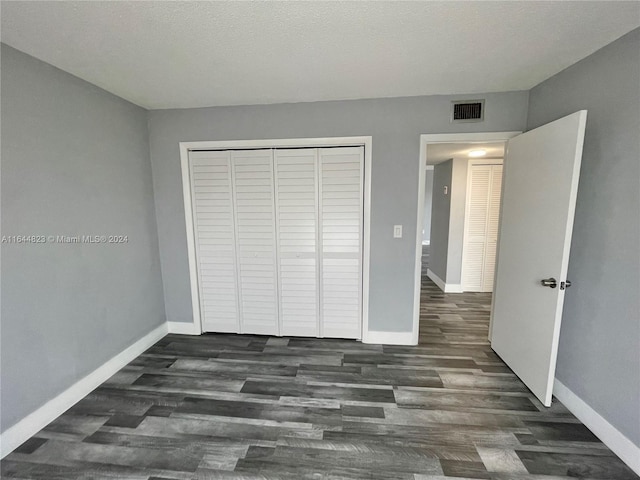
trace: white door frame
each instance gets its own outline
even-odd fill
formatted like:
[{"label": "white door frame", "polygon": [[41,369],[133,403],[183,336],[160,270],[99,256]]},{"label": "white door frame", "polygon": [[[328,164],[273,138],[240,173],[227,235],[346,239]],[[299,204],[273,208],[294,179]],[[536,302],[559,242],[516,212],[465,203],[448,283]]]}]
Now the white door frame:
[{"label": "white door frame", "polygon": [[465,286],[463,281],[465,265],[464,259],[466,242],[468,234],[468,230],[469,208],[470,202],[471,182],[470,167],[474,165],[503,165],[504,158],[487,159],[481,158],[473,158],[469,160],[467,173],[466,186],[465,206],[464,213],[463,238],[462,249],[461,280],[460,282],[463,293],[465,290]]},{"label": "white door frame", "polygon": [[475,143],[504,142],[522,133],[522,131],[504,131],[502,132],[464,133],[444,134],[420,134],[419,163],[419,173],[418,178],[419,182],[417,212],[416,245],[414,287],[414,299],[412,339],[414,344],[418,344],[419,334],[420,302],[421,284],[422,233],[424,213],[425,180],[427,144],[444,143]]},{"label": "white door frame", "polygon": [[[370,227],[372,136],[354,136],[344,137],[249,140],[207,141],[179,142],[186,230],[193,320],[193,324],[180,324],[181,329],[174,332],[198,335],[203,333],[202,319],[200,308],[194,228],[193,222],[192,199],[189,165],[189,152],[199,150],[248,149],[305,148],[316,148],[342,146],[364,146],[364,200],[362,271],[362,341],[367,343],[369,335],[368,321],[369,311],[369,278],[370,256]],[[424,178],[421,184],[424,190]]]}]

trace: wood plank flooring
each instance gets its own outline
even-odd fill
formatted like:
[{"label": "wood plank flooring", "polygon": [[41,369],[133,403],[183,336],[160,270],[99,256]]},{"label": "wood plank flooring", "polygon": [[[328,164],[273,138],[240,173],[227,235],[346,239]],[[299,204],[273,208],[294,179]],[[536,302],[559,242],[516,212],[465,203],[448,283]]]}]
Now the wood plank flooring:
[{"label": "wood plank flooring", "polygon": [[424,276],[422,295],[420,344],[415,347],[365,345],[354,341],[227,335],[167,336],[2,461],[2,479],[123,479],[138,480],[185,479],[304,480],[308,479],[441,480],[452,478],[508,480],[633,479],[639,478],[558,402],[546,410],[491,350],[487,342],[490,294],[444,294]]}]

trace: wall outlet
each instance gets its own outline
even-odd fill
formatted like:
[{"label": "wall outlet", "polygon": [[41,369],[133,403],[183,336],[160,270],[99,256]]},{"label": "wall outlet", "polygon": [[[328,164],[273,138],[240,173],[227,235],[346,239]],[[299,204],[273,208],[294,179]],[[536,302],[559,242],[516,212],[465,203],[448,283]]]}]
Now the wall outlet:
[{"label": "wall outlet", "polygon": [[396,238],[402,238],[402,225],[394,225],[393,232],[393,237]]},{"label": "wall outlet", "polygon": [[444,186],[443,192],[444,190],[444,195],[448,195],[448,186]]}]

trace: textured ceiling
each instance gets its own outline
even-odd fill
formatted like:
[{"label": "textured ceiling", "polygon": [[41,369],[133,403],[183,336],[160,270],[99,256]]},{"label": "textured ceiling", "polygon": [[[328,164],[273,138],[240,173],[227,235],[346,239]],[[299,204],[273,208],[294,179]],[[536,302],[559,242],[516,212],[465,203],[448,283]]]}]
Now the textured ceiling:
[{"label": "textured ceiling", "polygon": [[1,41],[149,109],[421,95],[504,91],[528,89],[640,25],[640,2],[511,1],[333,2],[284,2],[44,1],[2,1]]},{"label": "textured ceiling", "polygon": [[468,155],[471,150],[484,150],[488,153],[483,157],[479,157],[484,159],[495,158],[504,158],[504,152],[505,142],[495,142],[493,143],[445,143],[431,144],[427,145],[427,159],[426,163],[429,165],[434,165],[453,158],[470,158]]}]

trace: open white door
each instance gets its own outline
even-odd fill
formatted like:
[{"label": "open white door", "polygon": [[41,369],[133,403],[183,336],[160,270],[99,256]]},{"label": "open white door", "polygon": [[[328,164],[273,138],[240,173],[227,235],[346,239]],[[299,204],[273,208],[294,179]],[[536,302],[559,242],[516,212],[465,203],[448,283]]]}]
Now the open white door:
[{"label": "open white door", "polygon": [[551,402],[564,297],[567,285],[567,273],[587,111],[580,111],[508,140],[504,167],[504,180],[494,295],[491,324],[491,347],[521,379],[545,406],[551,406]]}]

